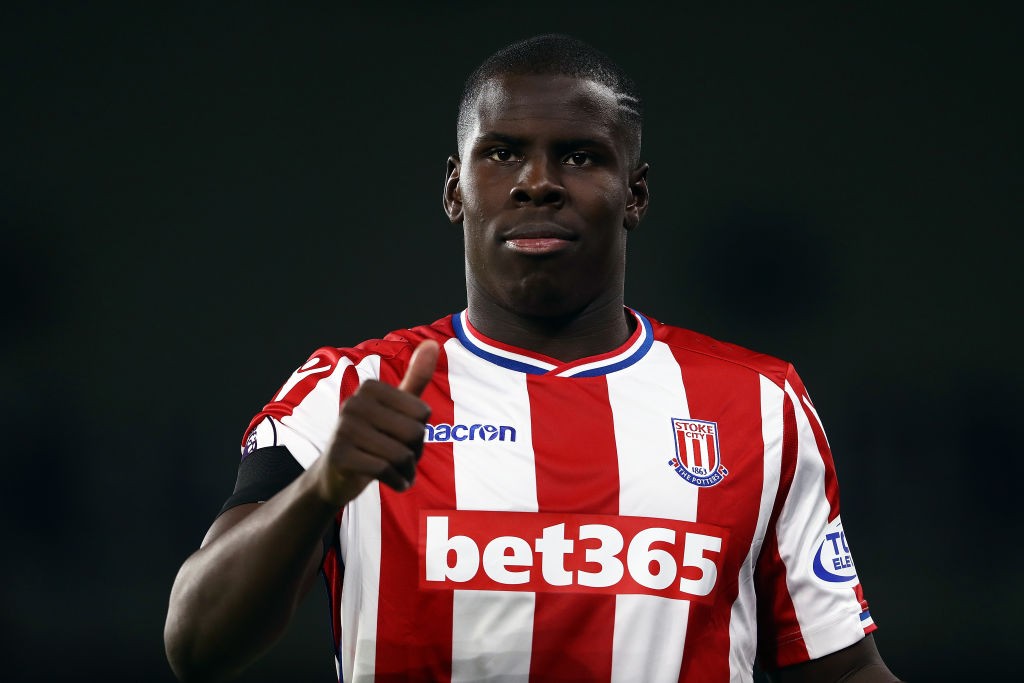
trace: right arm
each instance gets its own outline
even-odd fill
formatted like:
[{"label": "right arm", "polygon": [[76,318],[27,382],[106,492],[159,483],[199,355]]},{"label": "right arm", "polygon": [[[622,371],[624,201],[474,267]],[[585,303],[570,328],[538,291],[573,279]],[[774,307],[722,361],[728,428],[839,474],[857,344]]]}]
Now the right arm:
[{"label": "right arm", "polygon": [[217,681],[235,676],[272,646],[284,631],[300,601],[310,589],[322,557],[321,540],[333,524],[338,511],[375,479],[401,492],[413,482],[429,407],[418,398],[433,374],[439,352],[435,342],[424,342],[414,352],[403,380],[397,388],[374,380],[365,382],[342,406],[334,439],[327,452],[284,489],[263,504],[249,503],[228,509],[214,521],[201,546],[182,565],[171,592],[164,636],[168,659],[180,680]]}]

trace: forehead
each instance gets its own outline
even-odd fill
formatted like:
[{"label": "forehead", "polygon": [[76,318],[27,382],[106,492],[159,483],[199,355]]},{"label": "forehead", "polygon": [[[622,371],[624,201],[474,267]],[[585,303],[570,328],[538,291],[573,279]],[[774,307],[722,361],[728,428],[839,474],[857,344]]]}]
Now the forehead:
[{"label": "forehead", "polygon": [[613,143],[622,138],[617,98],[613,90],[607,86],[592,80],[559,75],[503,75],[486,81],[469,113],[469,140],[491,133],[526,133],[576,137],[602,137]]}]

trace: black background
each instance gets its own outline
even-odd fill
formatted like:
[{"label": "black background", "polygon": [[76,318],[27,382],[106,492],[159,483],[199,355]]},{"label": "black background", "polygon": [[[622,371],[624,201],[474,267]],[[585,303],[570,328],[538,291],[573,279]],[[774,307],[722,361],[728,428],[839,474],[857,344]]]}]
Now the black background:
[{"label": "black background", "polygon": [[[267,6],[250,3],[205,5],[34,4],[0,10],[0,231],[0,286],[4,295],[0,375],[5,444],[2,480],[4,679],[170,680],[161,641],[169,585],[232,487],[242,430],[290,372],[319,344],[346,345],[443,316],[464,306],[460,231],[446,223],[440,204],[445,159],[454,149],[455,108],[464,77],[486,55],[512,40],[547,31],[572,32],[611,54],[636,78],[646,99],[645,157],[651,164],[652,209],[631,240],[626,302],[655,317],[794,361],[828,429],[841,480],[845,524],[879,631],[875,639],[892,670],[912,681],[962,680],[974,669],[1003,681],[1013,672],[1024,594],[1020,585],[1021,371],[1021,15],[1011,4],[840,3],[652,8],[643,3],[455,3],[438,9],[412,4]],[[316,588],[281,645],[244,679],[330,681],[333,673],[323,592]]]}]

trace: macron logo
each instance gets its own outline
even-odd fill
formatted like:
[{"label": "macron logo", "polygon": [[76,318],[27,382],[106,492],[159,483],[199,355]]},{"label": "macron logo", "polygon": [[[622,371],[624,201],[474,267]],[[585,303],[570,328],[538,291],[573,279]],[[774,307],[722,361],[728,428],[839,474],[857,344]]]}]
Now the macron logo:
[{"label": "macron logo", "polygon": [[426,424],[424,441],[428,443],[475,440],[498,441],[516,442],[516,431],[514,427],[506,425],[475,424],[471,425],[442,423],[437,425]]}]

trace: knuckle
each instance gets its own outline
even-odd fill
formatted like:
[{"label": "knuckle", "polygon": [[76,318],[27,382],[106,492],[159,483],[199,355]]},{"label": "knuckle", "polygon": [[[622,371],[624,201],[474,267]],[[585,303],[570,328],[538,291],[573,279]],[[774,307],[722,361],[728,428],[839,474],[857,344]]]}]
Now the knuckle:
[{"label": "knuckle", "polygon": [[357,395],[361,393],[368,396],[374,397],[379,396],[382,392],[386,392],[388,388],[388,385],[381,381],[376,379],[368,379],[361,384],[355,393]]},{"label": "knuckle", "polygon": [[432,411],[429,404],[419,399],[413,410],[413,415],[419,422],[425,422],[430,416]]},{"label": "knuckle", "polygon": [[418,422],[414,422],[410,425],[404,427],[401,433],[400,438],[403,442],[412,445],[422,444],[425,437],[425,432],[422,424]]},{"label": "knuckle", "polygon": [[357,392],[351,396],[342,403],[341,410],[342,415],[351,414],[358,414],[364,410],[367,402],[367,397]]}]

